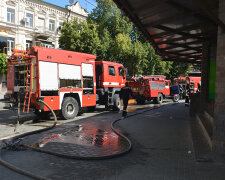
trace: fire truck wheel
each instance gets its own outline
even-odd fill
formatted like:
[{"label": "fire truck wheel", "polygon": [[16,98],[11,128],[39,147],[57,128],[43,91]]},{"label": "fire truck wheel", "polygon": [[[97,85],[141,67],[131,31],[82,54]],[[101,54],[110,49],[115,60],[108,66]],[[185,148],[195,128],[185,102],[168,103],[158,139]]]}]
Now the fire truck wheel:
[{"label": "fire truck wheel", "polygon": [[173,102],[178,102],[180,98],[179,94],[177,94],[173,96]]},{"label": "fire truck wheel", "polygon": [[120,94],[116,94],[114,95],[114,99],[113,110],[115,111],[119,111],[121,106],[121,101],[119,95]]},{"label": "fire truck wheel", "polygon": [[68,119],[72,119],[76,117],[78,113],[79,109],[79,107],[78,103],[76,99],[72,97],[67,97],[63,100],[62,107],[62,114],[63,118],[67,120]]},{"label": "fire truck wheel", "polygon": [[158,104],[162,104],[163,100],[163,95],[162,94],[158,94],[158,96],[159,97],[155,98],[155,102]]}]

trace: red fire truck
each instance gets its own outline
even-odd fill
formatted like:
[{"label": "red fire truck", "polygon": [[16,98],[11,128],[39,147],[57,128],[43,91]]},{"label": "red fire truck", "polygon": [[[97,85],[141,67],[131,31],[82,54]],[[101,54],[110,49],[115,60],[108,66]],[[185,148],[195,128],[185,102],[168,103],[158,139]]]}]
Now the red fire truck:
[{"label": "red fire truck", "polygon": [[182,89],[186,90],[186,86],[189,85],[190,91],[190,93],[196,93],[199,87],[200,84],[201,86],[201,77],[188,76],[186,77],[182,77],[174,78],[174,82],[175,84],[179,84],[179,85]]},{"label": "red fire truck", "polygon": [[190,76],[186,77],[186,84],[189,85],[190,91],[190,93],[196,93],[199,88],[199,85],[201,85],[201,77],[195,77]]},{"label": "red fire truck", "polygon": [[195,93],[199,90],[201,83],[201,77],[198,77],[188,76],[186,77],[181,77],[175,78],[174,77],[173,82],[175,86],[179,86],[179,99],[184,99],[186,97],[187,86],[189,87],[190,91],[190,93]]},{"label": "red fire truck", "polygon": [[129,85],[131,88],[134,96],[138,104],[144,104],[147,99],[149,101],[153,99],[154,102],[160,104],[163,102],[163,98],[170,95],[170,81],[168,80],[166,80],[166,76],[156,75],[152,76],[146,76],[138,78],[132,78],[129,83]]},{"label": "red fire truck", "polygon": [[115,62],[99,61],[95,61],[96,56],[89,54],[67,51],[63,50],[46,48],[33,46],[26,51],[13,50],[13,55],[9,58],[8,63],[7,85],[8,91],[7,95],[13,99],[18,101],[18,93],[24,97],[23,102],[23,111],[29,111],[30,101],[37,113],[42,114],[48,112],[48,108],[38,103],[37,99],[40,98],[50,106],[53,110],[61,112],[64,119],[71,119],[75,117],[83,106],[91,108],[95,107],[97,102],[113,109],[119,109],[121,105],[119,95],[120,88],[124,86],[126,81],[126,77],[123,65]]}]

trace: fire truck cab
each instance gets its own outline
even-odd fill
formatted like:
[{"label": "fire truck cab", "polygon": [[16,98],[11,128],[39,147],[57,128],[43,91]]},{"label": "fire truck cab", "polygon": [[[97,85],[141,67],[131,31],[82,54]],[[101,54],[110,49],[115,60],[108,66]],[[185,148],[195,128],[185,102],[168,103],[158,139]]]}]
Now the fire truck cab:
[{"label": "fire truck cab", "polygon": [[[29,111],[30,102],[34,107],[36,113],[41,114],[50,111],[47,107],[39,103],[37,99],[41,99],[49,105],[53,110],[61,112],[64,119],[71,119],[75,117],[81,109],[83,107],[96,107],[96,101],[104,103],[106,106],[110,105],[116,108],[120,108],[120,101],[119,96],[116,95],[120,87],[124,86],[126,80],[124,70],[122,75],[123,65],[121,64],[102,61],[95,62],[96,56],[89,54],[67,51],[63,50],[46,48],[34,46],[25,51],[14,50],[13,55],[9,58],[8,63],[7,85],[8,91],[7,95],[16,101],[23,101],[23,111]],[[99,93],[96,95],[96,85],[99,92],[99,89],[104,88],[108,95],[104,95],[104,101]],[[112,96],[109,96],[109,92],[113,92]],[[96,80],[96,70],[97,72],[97,83]],[[108,76],[104,76],[107,74],[108,72]]]},{"label": "fire truck cab", "polygon": [[97,83],[96,85],[97,91],[96,89],[97,97],[97,103],[106,106],[106,108],[111,108],[115,110],[119,110],[121,105],[120,96],[119,98],[119,93],[122,87],[124,87],[126,82],[126,76],[125,69],[123,65],[118,63],[106,61],[97,61],[95,62],[96,66],[96,79]]}]

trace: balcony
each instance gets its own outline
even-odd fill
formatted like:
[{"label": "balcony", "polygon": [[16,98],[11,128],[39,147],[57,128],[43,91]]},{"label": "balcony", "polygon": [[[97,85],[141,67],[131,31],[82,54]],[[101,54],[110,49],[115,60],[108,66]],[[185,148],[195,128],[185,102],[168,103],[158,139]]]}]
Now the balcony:
[{"label": "balcony", "polygon": [[36,37],[38,38],[47,40],[48,38],[52,37],[53,34],[54,36],[55,31],[49,31],[49,29],[42,26],[39,26],[37,27],[35,33],[36,31]]}]

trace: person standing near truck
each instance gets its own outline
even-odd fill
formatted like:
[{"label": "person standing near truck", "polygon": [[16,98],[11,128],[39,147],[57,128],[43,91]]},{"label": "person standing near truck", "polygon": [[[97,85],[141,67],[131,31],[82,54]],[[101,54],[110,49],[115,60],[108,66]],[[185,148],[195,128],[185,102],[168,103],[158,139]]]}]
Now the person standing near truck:
[{"label": "person standing near truck", "polygon": [[185,102],[185,106],[189,106],[189,100],[190,96],[189,98],[190,94],[190,87],[188,83],[186,86],[186,91]]},{"label": "person standing near truck", "polygon": [[123,106],[124,104],[123,109],[122,117],[125,118],[127,115],[127,110],[126,112],[128,104],[128,102],[131,94],[132,97],[133,95],[131,88],[129,86],[128,82],[126,82],[125,87],[121,88],[120,95],[120,97],[123,101]]}]

